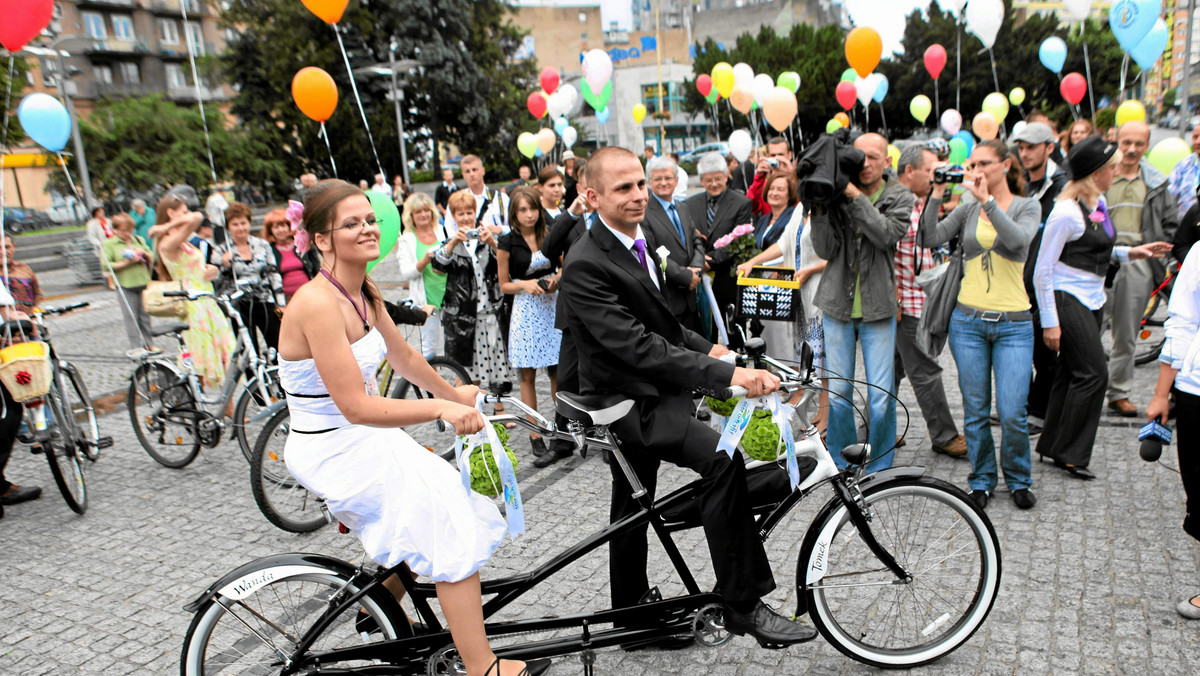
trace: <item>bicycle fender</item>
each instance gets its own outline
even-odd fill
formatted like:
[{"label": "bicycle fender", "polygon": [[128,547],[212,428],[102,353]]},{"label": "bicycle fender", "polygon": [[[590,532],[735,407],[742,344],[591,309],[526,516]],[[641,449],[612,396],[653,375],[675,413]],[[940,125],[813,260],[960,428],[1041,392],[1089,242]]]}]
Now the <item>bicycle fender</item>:
[{"label": "bicycle fender", "polygon": [[134,371],[134,376],[143,371],[149,369],[151,364],[157,367],[165,368],[170,371],[181,380],[185,380],[182,372],[173,361],[166,359],[158,359],[156,360],[143,362],[136,367]]},{"label": "bicycle fender", "polygon": [[267,583],[300,575],[313,573],[345,575],[348,579],[356,573],[356,567],[344,561],[328,556],[312,553],[288,553],[268,556],[247,563],[227,573],[211,585],[193,601],[182,608],[186,611],[194,613],[203,605],[218,595],[237,600],[248,597]]}]

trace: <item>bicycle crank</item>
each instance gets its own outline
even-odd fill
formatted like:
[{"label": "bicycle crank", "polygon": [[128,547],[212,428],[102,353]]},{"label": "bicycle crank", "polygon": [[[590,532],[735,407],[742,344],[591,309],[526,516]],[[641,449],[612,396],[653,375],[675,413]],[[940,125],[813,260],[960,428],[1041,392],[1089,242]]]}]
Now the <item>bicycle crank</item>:
[{"label": "bicycle crank", "polygon": [[427,676],[466,676],[467,672],[453,643],[451,643],[434,652],[427,661]]},{"label": "bicycle crank", "polygon": [[223,422],[214,418],[200,421],[198,427],[199,439],[203,446],[210,448],[214,448],[220,443],[224,427]]},{"label": "bicycle crank", "polygon": [[692,621],[692,629],[696,642],[707,647],[716,647],[722,645],[730,640],[732,635],[725,627],[724,608],[721,604],[708,604],[697,610]]}]

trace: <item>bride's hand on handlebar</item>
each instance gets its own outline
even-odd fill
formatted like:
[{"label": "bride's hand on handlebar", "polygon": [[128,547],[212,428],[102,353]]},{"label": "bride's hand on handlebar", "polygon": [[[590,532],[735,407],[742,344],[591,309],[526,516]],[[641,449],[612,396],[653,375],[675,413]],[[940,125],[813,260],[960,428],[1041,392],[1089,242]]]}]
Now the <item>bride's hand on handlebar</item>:
[{"label": "bride's hand on handlebar", "polygon": [[459,435],[471,435],[482,429],[485,422],[482,413],[473,407],[448,401],[444,403],[438,418],[452,425],[455,429],[455,433]]},{"label": "bride's hand on handlebar", "polygon": [[747,392],[749,397],[755,397],[769,394],[778,390],[781,380],[766,370],[737,367],[729,385],[744,388]]},{"label": "bride's hand on handlebar", "polygon": [[457,403],[468,406],[474,407],[477,397],[483,390],[477,386],[472,384],[465,384],[454,388],[457,396]]}]

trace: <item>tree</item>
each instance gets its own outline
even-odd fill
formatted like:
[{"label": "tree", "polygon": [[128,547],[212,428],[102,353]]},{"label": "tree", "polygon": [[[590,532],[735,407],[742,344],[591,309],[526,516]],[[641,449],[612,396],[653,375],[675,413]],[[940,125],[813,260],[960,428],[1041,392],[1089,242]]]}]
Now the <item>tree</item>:
[{"label": "tree", "polygon": [[6,109],[6,102],[0,97],[0,116],[6,116],[8,120],[7,140],[9,149],[25,138],[16,114],[18,106],[22,98],[22,94],[28,83],[26,75],[30,68],[25,59],[11,59],[9,65],[13,68],[12,77],[10,81],[8,68],[0,68],[0,92],[9,92],[10,102]]},{"label": "tree", "polygon": [[[404,122],[409,144],[419,151],[408,154],[419,163],[427,152],[438,169],[437,142],[450,140],[466,151],[482,154],[491,164],[516,165],[515,141],[525,93],[534,87],[533,63],[514,61],[514,55],[524,35],[507,21],[512,8],[503,0],[376,0],[350,5],[339,25],[352,67],[388,62],[388,52],[395,38],[397,60],[414,60],[420,65],[405,78]],[[318,138],[319,125],[303,116],[292,102],[289,85],[298,68],[309,65],[324,68],[336,81],[341,99],[326,127],[340,174],[347,178],[366,178],[377,171],[333,30],[293,0],[237,0],[223,14],[223,22],[240,32],[221,61],[225,76],[240,90],[230,110],[254,138],[281,151],[292,175],[308,170],[332,176],[324,141]],[[398,174],[400,157],[389,78],[358,80],[363,103],[384,168]]]}]

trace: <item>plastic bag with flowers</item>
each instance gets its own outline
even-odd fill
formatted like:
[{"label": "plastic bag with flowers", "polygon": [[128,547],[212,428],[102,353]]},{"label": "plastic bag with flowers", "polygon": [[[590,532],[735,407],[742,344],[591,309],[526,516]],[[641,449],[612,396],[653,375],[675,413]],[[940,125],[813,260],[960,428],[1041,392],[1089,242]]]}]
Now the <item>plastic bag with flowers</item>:
[{"label": "plastic bag with flowers", "polygon": [[757,247],[754,235],[754,226],[748,223],[736,227],[729,233],[717,239],[713,245],[715,250],[727,249],[731,252],[733,263],[729,271],[730,276],[737,276],[736,266],[746,262],[761,252]]}]

